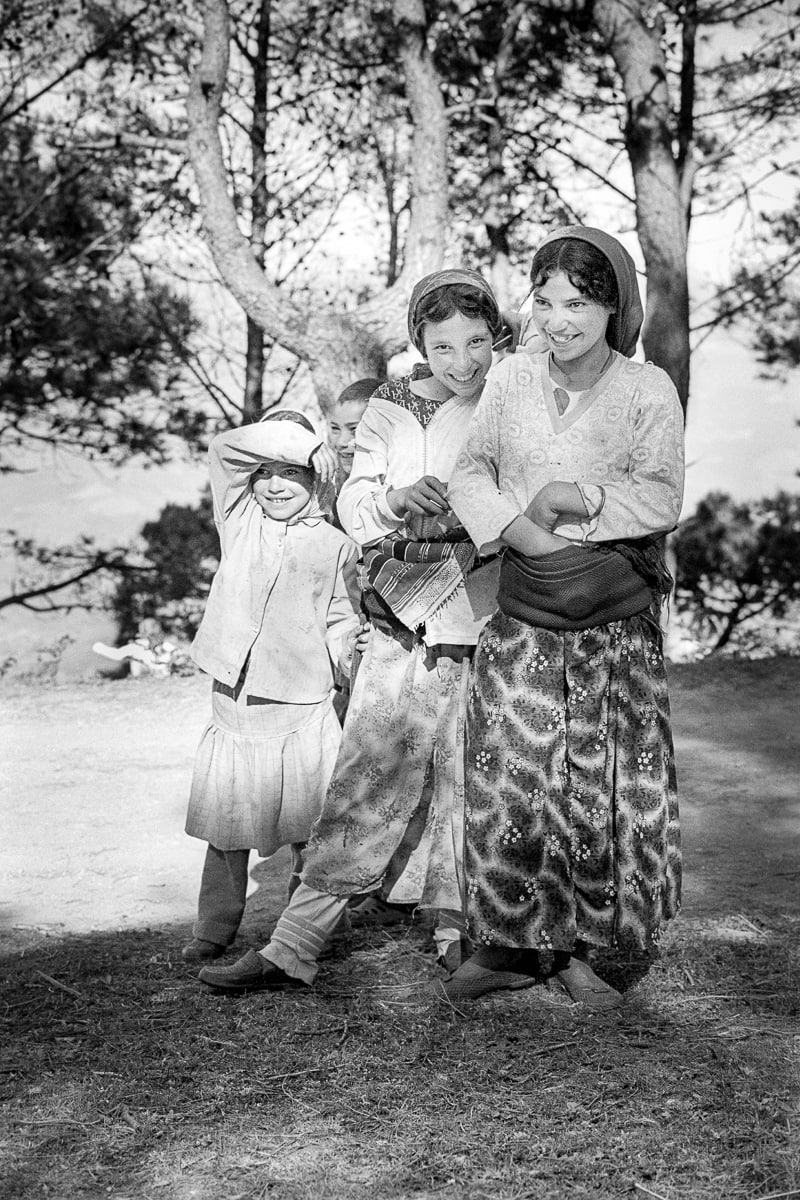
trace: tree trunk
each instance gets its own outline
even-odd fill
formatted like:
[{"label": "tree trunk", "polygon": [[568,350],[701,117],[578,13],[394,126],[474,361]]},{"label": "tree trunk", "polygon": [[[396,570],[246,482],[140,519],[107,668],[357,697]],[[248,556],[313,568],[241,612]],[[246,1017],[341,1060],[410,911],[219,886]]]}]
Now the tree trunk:
[{"label": "tree trunk", "polygon": [[[271,0],[261,0],[256,35],[256,51],[251,60],[253,75],[252,119],[250,129],[251,171],[251,219],[250,240],[253,257],[263,271],[265,257],[265,246],[268,212],[268,193],[266,179],[267,162],[266,151],[268,104],[268,60],[271,32]],[[259,419],[263,408],[264,344],[264,330],[247,314],[247,336],[243,415],[244,423]]]},{"label": "tree trunk", "polygon": [[647,313],[643,333],[645,356],[665,369],[672,376],[685,411],[688,399],[690,360],[687,258],[691,162],[686,160],[681,171],[673,152],[672,116],[663,48],[663,28],[654,8],[640,0],[594,0],[594,17],[618,69],[626,99],[627,117],[624,135],[635,184],[637,230],[645,261],[647,277]]},{"label": "tree trunk", "polygon": [[229,28],[226,0],[205,0],[203,7],[204,36],[201,61],[190,82],[187,104],[189,152],[198,187],[204,231],[222,280],[250,318],[274,340],[308,364],[322,409],[328,408],[342,388],[358,377],[384,374],[387,357],[406,345],[405,313],[410,290],[417,278],[441,265],[445,240],[448,198],[446,157],[447,123],[439,81],[426,42],[427,27],[423,0],[397,0],[393,8],[414,134],[411,212],[403,266],[395,285],[348,314],[317,306],[305,311],[266,278],[240,228],[230,196],[218,125],[228,66]]}]

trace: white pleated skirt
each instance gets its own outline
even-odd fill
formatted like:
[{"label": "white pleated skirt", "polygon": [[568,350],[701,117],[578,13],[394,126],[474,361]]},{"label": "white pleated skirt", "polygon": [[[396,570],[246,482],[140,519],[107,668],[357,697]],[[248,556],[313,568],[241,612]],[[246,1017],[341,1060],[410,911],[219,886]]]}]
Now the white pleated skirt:
[{"label": "white pleated skirt", "polygon": [[306,841],[324,800],[341,741],[341,729],[330,698],[313,704],[290,704],[248,696],[244,685],[234,689],[214,681],[212,692],[212,719],[202,735],[195,761],[185,832],[222,850],[255,849],[263,858],[272,855],[283,845]]}]

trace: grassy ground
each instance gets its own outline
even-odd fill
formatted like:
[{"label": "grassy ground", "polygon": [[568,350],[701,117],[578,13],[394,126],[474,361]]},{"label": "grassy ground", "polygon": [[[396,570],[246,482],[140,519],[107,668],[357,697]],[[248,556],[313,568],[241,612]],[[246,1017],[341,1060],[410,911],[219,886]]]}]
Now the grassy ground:
[{"label": "grassy ground", "polygon": [[[352,934],[340,942],[309,993],[224,998],[203,989],[179,957],[186,926],[65,937],[26,937],[3,963],[3,1114],[1,1194],[5,1200],[40,1198],[298,1200],[584,1198],[653,1197],[669,1200],[774,1200],[800,1197],[800,1140],[797,1135],[800,1092],[800,903],[792,890],[778,904],[768,879],[737,892],[711,861],[711,884],[672,926],[657,961],[603,959],[600,972],[626,990],[626,1003],[617,1013],[593,1016],[545,986],[478,1001],[455,1010],[434,994],[437,973],[424,924]],[[767,702],[777,696],[784,713],[800,664],[781,667],[781,676],[752,664],[678,672],[677,693],[695,704],[690,729],[702,765],[703,716],[743,751],[758,711],[776,737]],[[259,944],[276,914],[276,893],[254,896],[244,941]],[[770,809],[770,745],[755,769],[762,814]],[[744,687],[752,700],[747,716],[730,708]],[[705,825],[696,815],[692,834],[698,842]]]}]

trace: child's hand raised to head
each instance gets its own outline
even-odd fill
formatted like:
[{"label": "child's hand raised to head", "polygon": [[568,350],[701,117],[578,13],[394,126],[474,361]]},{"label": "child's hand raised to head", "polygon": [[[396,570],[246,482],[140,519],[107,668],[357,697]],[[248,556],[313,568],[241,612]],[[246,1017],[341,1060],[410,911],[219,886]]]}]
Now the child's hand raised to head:
[{"label": "child's hand raised to head", "polygon": [[588,513],[581,492],[576,484],[563,481],[552,481],[542,487],[525,510],[525,515],[539,527],[551,532],[560,524],[586,520]]},{"label": "child's hand raised to head", "polygon": [[324,443],[311,453],[310,463],[323,485],[330,483],[335,480],[338,464],[337,455]]}]

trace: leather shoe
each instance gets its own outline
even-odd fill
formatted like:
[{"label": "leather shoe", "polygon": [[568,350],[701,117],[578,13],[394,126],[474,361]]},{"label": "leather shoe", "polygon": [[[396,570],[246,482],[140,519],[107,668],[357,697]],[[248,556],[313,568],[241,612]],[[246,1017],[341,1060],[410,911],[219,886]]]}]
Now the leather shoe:
[{"label": "leather shoe", "polygon": [[203,962],[216,959],[223,955],[227,948],[215,942],[199,938],[195,938],[184,947],[181,953],[182,959],[188,963]]},{"label": "leather shoe", "polygon": [[280,991],[309,987],[304,981],[292,977],[253,950],[251,950],[231,965],[214,967],[208,966],[201,970],[198,977],[203,983],[215,989],[230,993],[241,993],[260,990]]}]

